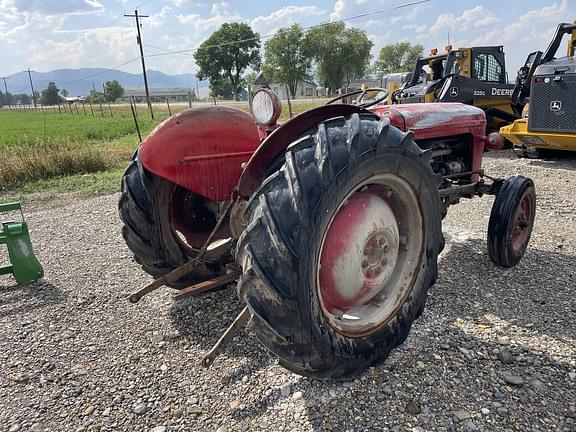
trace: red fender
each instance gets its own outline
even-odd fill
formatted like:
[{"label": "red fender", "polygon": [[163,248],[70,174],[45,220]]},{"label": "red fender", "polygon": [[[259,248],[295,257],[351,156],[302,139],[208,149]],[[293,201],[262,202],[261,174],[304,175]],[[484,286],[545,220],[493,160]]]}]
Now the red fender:
[{"label": "red fender", "polygon": [[230,199],[231,193],[237,185],[242,171],[241,164],[246,162],[258,147],[261,141],[258,128],[252,116],[245,112],[237,109],[215,106],[203,106],[189,109],[173,116],[162,123],[143,141],[139,153],[139,157],[144,167],[158,176],[165,178],[211,200],[221,201]]},{"label": "red fender", "polygon": [[238,186],[239,194],[244,198],[249,198],[258,187],[264,179],[264,175],[267,168],[279,154],[283,153],[290,144],[299,136],[312,127],[328,119],[341,116],[348,116],[354,113],[365,112],[371,112],[358,106],[343,104],[334,104],[319,107],[302,113],[293,118],[271,133],[262,143],[250,159],[241,176]]}]

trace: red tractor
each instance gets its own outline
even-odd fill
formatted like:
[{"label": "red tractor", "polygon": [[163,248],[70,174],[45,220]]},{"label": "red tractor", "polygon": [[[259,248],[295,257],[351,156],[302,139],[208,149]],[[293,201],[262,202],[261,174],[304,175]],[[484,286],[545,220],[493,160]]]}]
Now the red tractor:
[{"label": "red tractor", "polygon": [[272,91],[263,89],[254,96],[252,115],[236,109],[214,106],[191,108],[166,120],[145,139],[124,176],[119,211],[124,224],[123,235],[137,262],[157,280],[129,297],[134,302],[162,284],[181,289],[179,296],[211,290],[238,279],[237,293],[247,306],[203,362],[207,367],[231,337],[245,323],[286,368],[303,375],[319,378],[346,378],[384,360],[392,350],[406,339],[412,324],[424,311],[427,292],[437,279],[437,258],[444,246],[442,220],[449,206],[474,196],[495,195],[488,228],[488,256],[497,266],[515,266],[526,251],[534,222],[536,199],[533,181],[520,175],[501,180],[485,175],[481,167],[484,150],[498,150],[505,141],[496,134],[485,137],[486,119],[482,109],[458,103],[381,105],[386,90],[366,104],[362,99],[374,89],[361,91],[358,104],[330,104],[302,113],[279,127],[280,102]]}]

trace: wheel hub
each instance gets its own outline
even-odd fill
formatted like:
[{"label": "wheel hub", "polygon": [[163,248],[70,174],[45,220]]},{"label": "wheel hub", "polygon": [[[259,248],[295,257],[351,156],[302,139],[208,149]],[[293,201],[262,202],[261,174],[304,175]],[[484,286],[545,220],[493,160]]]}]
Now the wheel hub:
[{"label": "wheel hub", "polygon": [[344,312],[354,306],[366,304],[384,289],[396,266],[399,250],[399,239],[398,224],[393,212],[384,198],[377,194],[367,190],[353,194],[348,201],[336,214],[326,234],[320,260],[319,280],[320,284],[320,292],[325,308],[329,311],[335,308]]},{"label": "wheel hub", "polygon": [[514,251],[519,251],[523,249],[528,239],[528,235],[530,231],[530,220],[532,209],[532,202],[529,196],[525,195],[521,200],[514,220],[512,243]]}]

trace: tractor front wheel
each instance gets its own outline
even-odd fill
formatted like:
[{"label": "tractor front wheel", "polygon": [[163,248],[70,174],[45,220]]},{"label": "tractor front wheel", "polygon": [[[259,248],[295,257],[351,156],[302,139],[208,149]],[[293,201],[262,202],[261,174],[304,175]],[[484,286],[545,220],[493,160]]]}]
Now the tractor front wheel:
[{"label": "tractor front wheel", "polygon": [[431,170],[427,154],[414,143],[411,137],[371,114],[355,114],[326,121],[295,141],[285,154],[285,162],[281,169],[268,177],[252,198],[246,212],[248,227],[239,240],[236,258],[244,270],[238,288],[240,297],[246,301],[252,313],[251,328],[262,343],[280,359],[280,364],[297,373],[316,378],[346,378],[359,374],[369,366],[383,361],[395,347],[405,341],[413,321],[423,312],[427,291],[437,278],[437,256],[442,246],[441,215],[437,178]]},{"label": "tractor front wheel", "polygon": [[496,264],[505,267],[511,267],[516,265],[524,255],[530,239],[535,217],[536,201],[535,189],[532,180],[522,176],[514,176],[505,180],[496,196],[492,209],[489,221],[487,241],[489,258]]},{"label": "tractor front wheel", "polygon": [[[119,214],[123,223],[122,234],[135,259],[145,271],[155,278],[160,277],[193,259],[208,237],[216,223],[218,211],[222,203],[210,201],[148,171],[136,159],[127,169],[122,180],[121,197],[119,203]],[[206,279],[225,273],[225,264],[233,259],[229,253],[221,257],[217,257],[207,264],[201,264],[191,272],[174,283],[168,285],[174,288],[182,288]],[[223,230],[215,235],[214,240],[229,237],[229,233],[223,232],[227,225],[222,223]]]}]

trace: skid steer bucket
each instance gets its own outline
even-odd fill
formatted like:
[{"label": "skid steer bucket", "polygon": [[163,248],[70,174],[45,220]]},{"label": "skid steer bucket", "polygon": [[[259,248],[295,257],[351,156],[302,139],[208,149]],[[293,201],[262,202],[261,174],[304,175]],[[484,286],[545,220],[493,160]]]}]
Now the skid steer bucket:
[{"label": "skid steer bucket", "polygon": [[0,265],[0,275],[12,273],[18,284],[30,283],[36,281],[42,277],[44,273],[41,265],[35,256],[33,252],[27,225],[23,215],[20,202],[10,202],[8,203],[0,204],[0,214],[8,212],[20,211],[21,218],[21,222],[2,222],[2,229],[0,232],[0,245],[4,244],[7,245],[8,253],[10,260],[9,264]]}]

